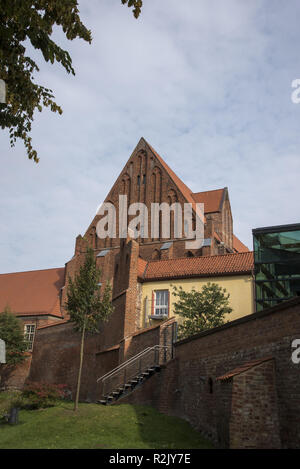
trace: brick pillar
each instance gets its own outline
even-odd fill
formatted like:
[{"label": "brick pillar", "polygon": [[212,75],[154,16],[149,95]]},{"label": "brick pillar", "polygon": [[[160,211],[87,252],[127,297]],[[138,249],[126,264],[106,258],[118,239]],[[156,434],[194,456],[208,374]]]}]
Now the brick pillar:
[{"label": "brick pillar", "polygon": [[[118,327],[120,339],[125,338],[132,334],[137,330],[139,323],[139,311],[137,307],[138,292],[137,285],[139,248],[139,244],[133,239],[127,238],[127,240],[121,240],[120,251],[115,258],[115,270],[113,286],[113,304],[115,307],[115,313],[118,317]],[[120,351],[120,360],[122,361],[126,353],[127,344],[126,342]]]}]

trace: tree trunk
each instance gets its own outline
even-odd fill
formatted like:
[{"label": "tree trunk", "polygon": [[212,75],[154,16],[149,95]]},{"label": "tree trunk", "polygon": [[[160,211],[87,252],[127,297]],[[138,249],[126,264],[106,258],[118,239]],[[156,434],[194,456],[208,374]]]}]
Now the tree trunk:
[{"label": "tree trunk", "polygon": [[82,368],[83,358],[84,342],[85,336],[85,329],[86,327],[85,322],[84,322],[81,339],[80,358],[79,370],[78,375],[77,386],[75,402],[74,407],[74,411],[77,411],[78,407],[79,395],[80,391],[81,377]]}]

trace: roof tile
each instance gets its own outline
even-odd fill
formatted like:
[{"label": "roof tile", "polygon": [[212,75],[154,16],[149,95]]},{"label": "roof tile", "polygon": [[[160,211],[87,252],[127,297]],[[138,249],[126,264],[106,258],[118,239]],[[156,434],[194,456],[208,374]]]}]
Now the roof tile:
[{"label": "roof tile", "polygon": [[181,258],[166,260],[150,261],[144,265],[140,264],[139,269],[139,277],[146,281],[157,279],[175,278],[196,277],[247,273],[253,270],[254,261],[252,252],[247,252],[245,253],[238,253],[222,255],[185,258]]},{"label": "roof tile", "polygon": [[225,188],[222,188],[222,189],[193,193],[192,196],[196,203],[203,203],[204,205],[204,213],[210,213],[217,212],[220,210],[224,192]]},{"label": "roof tile", "polygon": [[23,272],[16,273],[0,274],[0,314],[6,306],[10,307],[13,313],[19,316],[24,315],[39,315],[52,314],[56,316],[61,316],[59,304],[59,298],[60,290],[64,284],[64,268],[49,269]]}]

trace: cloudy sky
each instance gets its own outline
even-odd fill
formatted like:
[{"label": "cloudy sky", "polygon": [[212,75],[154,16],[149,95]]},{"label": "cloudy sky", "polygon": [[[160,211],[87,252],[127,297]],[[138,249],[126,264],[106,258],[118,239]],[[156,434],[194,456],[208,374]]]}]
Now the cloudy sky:
[{"label": "cloudy sky", "polygon": [[130,10],[118,0],[80,0],[81,19],[93,34],[92,46],[80,40],[68,42],[58,30],[54,37],[72,56],[76,77],[70,76],[58,65],[45,64],[40,56],[36,55],[41,68],[37,81],[52,89],[64,112],[62,116],[46,111],[36,116],[32,136],[40,158],[39,165],[27,159],[22,142],[11,150],[7,133],[0,129],[1,172],[0,177],[0,269],[1,273],[63,266],[73,255],[76,235],[85,231],[141,136],[151,144],[185,183],[195,192],[228,186],[233,214],[235,234],[252,249],[252,228],[271,225],[300,222],[300,104],[294,104],[291,99],[293,79],[300,78],[300,54],[299,1],[241,0],[145,0],[141,17],[136,21]]}]

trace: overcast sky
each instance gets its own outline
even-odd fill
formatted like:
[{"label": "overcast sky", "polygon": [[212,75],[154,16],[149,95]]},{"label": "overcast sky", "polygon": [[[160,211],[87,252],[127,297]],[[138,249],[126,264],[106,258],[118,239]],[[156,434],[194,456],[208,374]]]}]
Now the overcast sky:
[{"label": "overcast sky", "polygon": [[40,157],[39,165],[28,160],[22,142],[11,150],[7,131],[0,130],[1,171],[0,176],[0,216],[1,224],[0,247],[0,273],[64,266],[73,255],[76,236],[85,232],[99,205],[103,201],[142,135],[149,142],[184,182],[195,192],[228,187],[233,215],[235,234],[252,250],[252,228],[280,224],[300,222],[300,104],[294,104],[291,99],[293,79],[300,78],[300,0],[279,1],[213,0],[145,0],[141,17],[135,21],[130,9],[121,5],[121,0],[80,0],[81,20],[93,32],[92,46],[79,39],[68,43],[58,31],[54,37],[72,56],[76,77],[69,75],[59,66],[43,63],[42,57],[36,54],[41,70],[36,81],[52,89],[64,112],[62,116],[46,111],[37,114],[31,135]]}]

